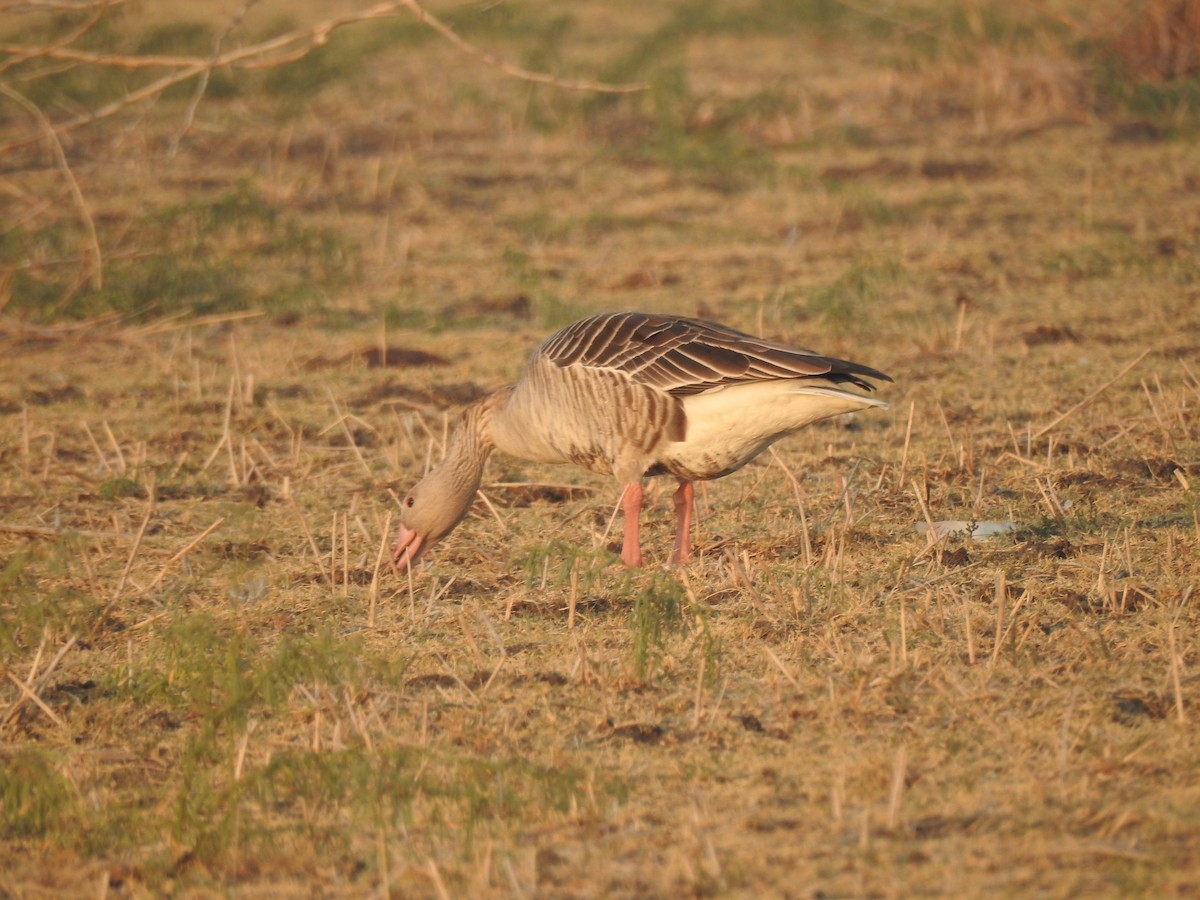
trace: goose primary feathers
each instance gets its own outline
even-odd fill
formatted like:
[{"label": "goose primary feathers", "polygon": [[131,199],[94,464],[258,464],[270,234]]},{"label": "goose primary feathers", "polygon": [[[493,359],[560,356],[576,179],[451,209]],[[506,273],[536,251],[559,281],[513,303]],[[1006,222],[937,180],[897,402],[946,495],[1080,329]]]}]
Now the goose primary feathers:
[{"label": "goose primary feathers", "polygon": [[449,441],[444,459],[404,497],[393,557],[399,569],[409,565],[456,526],[471,507],[488,455],[496,449],[531,461],[574,464],[615,477],[621,485],[625,523],[621,558],[629,565],[641,565],[639,525],[644,477],[669,473],[679,479],[675,499],[677,526],[672,562],[685,562],[689,556],[694,481],[717,478],[735,471],[779,439],[819,419],[886,404],[862,392],[875,389],[868,379],[893,380],[876,369],[753,336],[718,324],[685,317],[626,312],[589,316],[553,334],[532,352],[517,383],[485,397],[464,411]]}]

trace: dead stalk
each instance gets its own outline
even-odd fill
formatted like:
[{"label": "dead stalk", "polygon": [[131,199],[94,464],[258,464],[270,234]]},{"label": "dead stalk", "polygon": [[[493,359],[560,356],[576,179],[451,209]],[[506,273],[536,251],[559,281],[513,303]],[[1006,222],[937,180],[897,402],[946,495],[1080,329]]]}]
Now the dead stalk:
[{"label": "dead stalk", "polygon": [[349,530],[348,525],[349,515],[344,512],[342,522],[342,572],[343,576],[342,581],[343,586],[342,595],[348,597],[350,580],[349,577]]},{"label": "dead stalk", "polygon": [[962,346],[962,341],[965,330],[966,317],[969,303],[966,299],[961,297],[957,303],[958,311],[953,349],[953,352],[960,353]]},{"label": "dead stalk", "polygon": [[969,665],[974,666],[976,662],[976,655],[973,630],[970,612],[970,608],[968,603],[965,599],[963,603],[964,617],[964,628],[966,637],[968,653],[968,661]]},{"label": "dead stalk", "polygon": [[497,509],[481,488],[477,491],[476,495],[486,506],[499,526],[502,532],[508,532],[509,528]]},{"label": "dead stalk", "polygon": [[369,587],[368,594],[369,600],[368,627],[374,629],[376,622],[376,613],[380,579],[379,575],[383,560],[387,552],[391,530],[391,514],[390,509],[386,516],[381,535],[379,547],[373,569],[372,580]]},{"label": "dead stalk", "polygon": [[925,519],[928,529],[928,544],[926,551],[937,542],[938,538],[936,527],[926,500],[916,480],[912,479],[910,485],[919,505]]},{"label": "dead stalk", "polygon": [[906,429],[904,445],[899,473],[898,472],[897,484],[903,485],[907,469],[909,457],[912,434],[912,429],[915,411],[915,401],[910,401],[910,407]]},{"label": "dead stalk", "polygon": [[119,474],[124,474],[127,470],[126,460],[118,442],[106,419],[102,424],[110,446],[112,449],[118,465],[117,470]]},{"label": "dead stalk", "polygon": [[777,452],[774,446],[769,448],[773,459],[779,466],[789,481],[796,501],[801,523],[803,559],[805,568],[812,568],[812,549],[810,533],[798,478],[786,464]]},{"label": "dead stalk", "polygon": [[368,477],[373,477],[373,473],[364,458],[347,424],[347,416],[343,414],[338,403],[331,390],[326,391],[337,418],[336,425],[341,428],[348,444],[363,470]]},{"label": "dead stalk", "polygon": [[775,621],[775,617],[771,614],[763,596],[753,583],[752,577],[749,573],[750,567],[749,554],[745,553],[743,558],[744,562],[738,560],[735,554],[731,551],[726,551],[725,558],[735,576],[745,589],[746,595],[759,612],[771,621]]},{"label": "dead stalk", "polygon": [[897,750],[894,758],[891,784],[889,795],[887,822],[888,831],[895,831],[900,826],[902,801],[907,773],[907,749],[905,745],[901,745]]},{"label": "dead stalk", "polygon": [[1147,348],[1136,358],[1122,369],[1117,375],[1101,386],[1090,393],[1082,400],[1056,417],[1048,424],[1032,434],[1032,439],[1037,439],[1043,436],[1090,403],[1123,378],[1151,352],[1151,348]]},{"label": "dead stalk", "polygon": [[764,644],[763,649],[768,658],[778,669],[787,681],[798,691],[802,690],[799,681],[789,671],[770,646]]},{"label": "dead stalk", "polygon": [[578,559],[572,561],[570,576],[570,589],[568,607],[568,619],[567,626],[568,630],[573,630],[575,626],[575,621],[578,593],[579,580],[578,577]]},{"label": "dead stalk", "polygon": [[65,727],[65,723],[29,686],[9,670],[5,673],[13,684],[15,684],[27,700],[30,700],[40,709],[57,725],[61,727]]},{"label": "dead stalk", "polygon": [[[1177,628],[1177,621],[1172,619],[1168,629],[1168,649],[1170,661],[1170,668],[1174,698],[1176,718],[1180,724],[1186,724],[1187,718],[1181,684],[1181,658],[1177,648],[1176,632]],[[1182,613],[1182,604],[1180,610]]]},{"label": "dead stalk", "polygon": [[1005,575],[1003,571],[999,571],[996,576],[994,594],[994,603],[996,610],[996,620],[994,644],[990,662],[990,667],[994,669],[998,660],[1004,632],[1005,618],[1005,601],[1007,593]]},{"label": "dead stalk", "polygon": [[429,26],[461,51],[512,77],[530,82],[547,84],[567,90],[608,93],[633,93],[645,90],[649,87],[646,83],[614,84],[585,80],[562,79],[546,74],[534,72],[511,64],[501,58],[466,41],[447,25],[432,15],[416,0],[401,0],[400,4],[380,4],[385,7],[398,5],[406,7],[424,24]]},{"label": "dead stalk", "polygon": [[306,518],[293,497],[289,496],[289,501],[296,513],[313,556],[317,564],[323,579],[332,591],[333,583],[331,574],[326,572],[321,554],[316,545],[308,525]]},{"label": "dead stalk", "polygon": [[1044,485],[1040,479],[1035,479],[1035,483],[1052,516],[1055,520],[1062,534],[1066,534],[1067,526],[1065,510],[1054,491],[1051,479],[1048,475]]},{"label": "dead stalk", "polygon": [[145,532],[154,513],[154,505],[152,497],[147,506],[146,513],[135,537],[134,543],[117,585],[109,602],[109,607],[118,600],[125,586],[129,574],[139,551]]},{"label": "dead stalk", "polygon": [[145,595],[161,582],[173,564],[179,561],[225,521],[225,517],[221,517],[212,524],[169,559],[152,582],[139,592]]},{"label": "dead stalk", "polygon": [[26,110],[36,121],[41,133],[53,151],[56,163],[70,189],[71,196],[86,231],[87,243],[84,258],[87,265],[83,280],[89,282],[93,290],[100,290],[103,285],[103,256],[93,218],[85,198],[68,160],[59,137],[60,131],[52,124],[39,107],[0,80],[0,92]]},{"label": "dead stalk", "polygon": [[[27,701],[36,698],[37,693],[44,689],[51,675],[68,652],[76,643],[76,639],[73,635],[61,646],[44,670],[38,676],[37,669],[48,634],[44,631],[35,659],[28,676],[23,683],[10,672],[9,677],[22,688],[22,696],[9,707],[0,723],[6,724],[12,721]],[[53,713],[48,713],[54,719]]]}]

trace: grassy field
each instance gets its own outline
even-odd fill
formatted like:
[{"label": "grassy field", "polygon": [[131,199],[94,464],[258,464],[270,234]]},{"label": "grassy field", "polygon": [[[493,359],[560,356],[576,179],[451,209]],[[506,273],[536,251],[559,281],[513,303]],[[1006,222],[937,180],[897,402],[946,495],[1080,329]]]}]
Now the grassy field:
[{"label": "grassy field", "polygon": [[[0,587],[0,897],[87,896],[1190,896],[1200,892],[1200,210],[1195,75],[1153,69],[1168,57],[1133,23],[1068,3],[844,4],[828,0],[632,1],[435,6],[466,39],[530,70],[649,86],[635,95],[572,92],[507,78],[406,17],[338,30],[318,52],[282,68],[215,74],[188,130],[189,85],[64,137],[62,159],[45,140],[0,154]],[[620,567],[616,484],[585,472],[494,458],[472,516],[408,579],[382,565],[400,494],[438,457],[453,410],[515,377],[525,354],[552,328],[609,308],[696,314],[882,368],[890,410],[813,427],[734,475],[698,489],[697,561],[671,570],[672,482],[652,483],[641,572]],[[55,122],[136,87],[138,71],[16,68],[0,77]],[[85,38],[120,53],[208,54],[236,7],[207,22],[164,18],[146,5]],[[262,2],[225,41],[260,39],[356,5]],[[39,133],[29,107],[0,97],[0,145]],[[931,536],[927,522],[1012,523],[1002,537]]]}]

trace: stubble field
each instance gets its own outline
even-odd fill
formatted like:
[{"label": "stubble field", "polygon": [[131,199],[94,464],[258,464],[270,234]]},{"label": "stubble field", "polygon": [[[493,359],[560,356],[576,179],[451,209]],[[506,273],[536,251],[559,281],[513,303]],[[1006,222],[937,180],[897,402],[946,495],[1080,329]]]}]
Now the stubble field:
[{"label": "stubble field", "polygon": [[[46,143],[7,151],[0,177],[11,213],[0,249],[0,846],[1,896],[769,896],[1190,895],[1200,890],[1199,680],[1200,155],[1185,100],[1150,93],[1108,98],[1077,30],[1024,4],[865,7],[745,2],[443,8],[460,35],[532,70],[650,86],[616,99],[509,79],[404,18],[344,29],[313,57],[265,72],[218,78],[181,138],[188,91],[62,139],[77,195]],[[516,377],[525,354],[551,330],[589,312],[621,308],[698,315],[883,369],[890,409],[810,428],[736,474],[698,489],[697,561],[669,569],[673,482],[651,483],[644,571],[620,566],[616,484],[585,472],[494,457],[471,517],[410,577],[396,577],[385,560],[400,494],[438,457],[453,410]],[[208,45],[212,32],[128,11],[129,33]],[[927,524],[950,521],[999,537],[930,534]],[[27,133],[28,118],[8,108],[2,139]],[[243,27],[277,27],[267,3]]]}]

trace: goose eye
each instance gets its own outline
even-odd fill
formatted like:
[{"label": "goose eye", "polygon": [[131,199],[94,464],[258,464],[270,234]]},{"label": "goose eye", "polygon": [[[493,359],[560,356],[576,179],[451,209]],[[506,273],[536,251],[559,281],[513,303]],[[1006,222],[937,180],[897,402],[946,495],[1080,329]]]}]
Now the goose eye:
[{"label": "goose eye", "polygon": [[403,505],[407,508],[413,508],[415,501],[413,495],[409,495],[403,500]]}]

